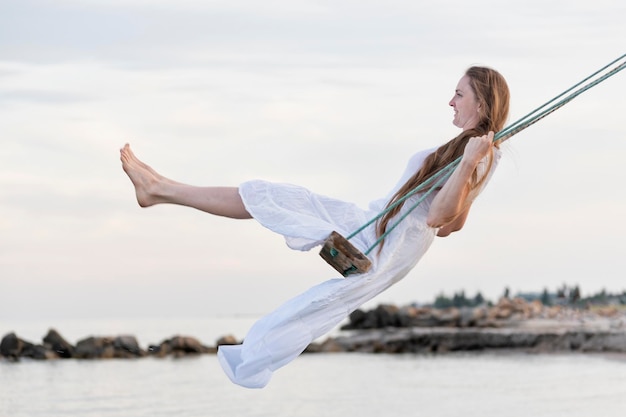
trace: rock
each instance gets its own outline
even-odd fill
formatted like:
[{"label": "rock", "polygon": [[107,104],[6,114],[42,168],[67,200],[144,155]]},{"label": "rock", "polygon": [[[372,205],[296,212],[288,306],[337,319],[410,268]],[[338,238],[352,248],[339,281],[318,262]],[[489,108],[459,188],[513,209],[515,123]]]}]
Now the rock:
[{"label": "rock", "polygon": [[145,352],[141,350],[135,337],[130,335],[124,335],[113,337],[89,337],[78,342],[75,348],[74,357],[82,359],[99,359],[122,358],[134,358],[144,356]]},{"label": "rock", "polygon": [[203,345],[195,338],[187,336],[175,336],[164,341],[156,348],[151,346],[150,353],[155,355],[161,357],[171,354],[178,357],[191,354],[213,353],[217,350]]},{"label": "rock", "polygon": [[[359,318],[358,325],[353,327],[353,329],[372,329],[379,328],[379,320],[377,316],[377,310],[369,310],[371,311],[363,312],[362,318]],[[351,327],[347,325],[346,329],[350,329]]]},{"label": "rock", "polygon": [[44,346],[50,350],[56,353],[59,357],[64,358],[71,358],[74,353],[74,346],[68,342],[54,329],[50,329],[45,337],[43,338]]},{"label": "rock", "polygon": [[527,352],[551,352],[568,351],[591,352],[626,352],[626,332],[576,330],[524,329],[500,328],[496,329],[462,328],[413,328],[400,329],[389,328],[358,331],[348,336],[342,336],[323,342],[328,346],[328,350],[319,347],[316,352],[333,351],[375,353],[413,353],[466,351],[481,350],[515,349]]},{"label": "rock", "polygon": [[24,346],[24,342],[18,338],[16,334],[12,332],[13,333],[6,334],[2,339],[0,343],[0,355],[1,355],[11,360],[17,360],[21,354],[22,350]]},{"label": "rock", "polygon": [[336,339],[331,338],[327,338],[324,342],[320,343],[313,342],[307,346],[303,353],[337,353],[345,351],[343,347],[338,343],[337,343]]},{"label": "rock", "polygon": [[366,314],[362,309],[357,309],[349,315],[349,323],[341,327],[342,330],[346,330],[357,329],[362,328],[362,324],[366,319]]},{"label": "rock", "polygon": [[343,330],[365,329],[372,329],[390,327],[401,327],[411,325],[412,319],[405,311],[401,311],[397,306],[391,305],[378,305],[376,309],[365,312],[359,309],[356,310],[350,314],[348,324],[342,327]]},{"label": "rock", "polygon": [[226,345],[235,345],[242,344],[232,335],[226,335],[219,338],[216,343],[217,346]]},{"label": "rock", "polygon": [[137,357],[144,356],[145,352],[140,348],[137,340],[135,336],[129,335],[121,335],[116,337],[113,341],[113,346],[115,350],[115,357]]},{"label": "rock", "polygon": [[595,310],[596,314],[600,316],[601,317],[614,317],[618,315],[619,311],[615,306],[607,306],[609,307],[605,307],[599,308]]},{"label": "rock", "polygon": [[343,350],[342,346],[337,343],[334,339],[330,338],[327,338],[320,346],[320,352],[331,353],[335,353],[342,352]]},{"label": "rock", "polygon": [[404,308],[400,308],[396,313],[396,327],[411,327],[414,321],[417,316],[418,310],[414,307],[406,307]]},{"label": "rock", "polygon": [[586,352],[626,352],[626,333],[622,332],[588,332],[580,345],[580,350]]},{"label": "rock", "polygon": [[4,337],[0,343],[0,354],[11,360],[17,360],[22,357],[41,360],[46,359],[57,359],[58,355],[54,352],[46,347],[41,345],[36,345],[30,342],[21,339],[14,334],[16,333],[9,333]]},{"label": "rock", "polygon": [[206,349],[196,338],[188,336],[176,336],[169,341],[173,351],[181,351],[185,353],[204,353]]},{"label": "rock", "polygon": [[37,345],[29,344],[25,346],[22,352],[22,356],[25,357],[37,360],[48,360],[59,359],[59,355],[54,351],[50,349],[43,345]]},{"label": "rock", "polygon": [[555,318],[561,315],[562,307],[560,306],[551,306],[547,311],[547,317],[550,318]]},{"label": "rock", "polygon": [[439,310],[433,310],[432,315],[436,318],[437,322],[437,327],[457,327],[460,321],[461,314],[458,308],[450,308]]},{"label": "rock", "polygon": [[535,300],[530,303],[530,307],[531,317],[532,318],[540,317],[542,315],[544,307],[540,300]]},{"label": "rock", "polygon": [[114,354],[113,339],[109,337],[94,337],[92,336],[77,342],[74,354],[76,358],[85,359],[108,358],[113,358]]},{"label": "rock", "polygon": [[509,320],[513,321],[518,320],[526,320],[541,314],[543,307],[539,301],[534,302],[531,304],[521,298],[517,298],[511,299],[502,297],[495,306],[490,309],[487,315],[487,320],[491,321],[496,320]]},{"label": "rock", "polygon": [[481,318],[480,309],[476,309],[465,307],[459,309],[459,316],[458,327],[474,327]]},{"label": "rock", "polygon": [[394,305],[383,305],[378,306],[374,311],[376,326],[376,328],[395,327],[401,327],[398,317],[399,308]]},{"label": "rock", "polygon": [[507,305],[503,306],[499,305],[497,306],[492,308],[489,313],[488,318],[489,319],[493,319],[497,320],[508,319],[512,316],[513,312],[513,308],[511,305]]},{"label": "rock", "polygon": [[435,309],[425,308],[419,309],[414,309],[414,316],[409,327],[430,327],[437,326],[439,322],[438,315]]}]

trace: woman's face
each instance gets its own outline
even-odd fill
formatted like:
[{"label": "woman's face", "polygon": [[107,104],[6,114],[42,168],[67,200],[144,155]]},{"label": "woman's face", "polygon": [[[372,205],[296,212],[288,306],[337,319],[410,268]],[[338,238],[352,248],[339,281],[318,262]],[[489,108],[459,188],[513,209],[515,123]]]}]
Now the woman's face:
[{"label": "woman's face", "polygon": [[461,129],[466,130],[476,127],[480,119],[479,114],[480,107],[477,101],[474,93],[469,83],[469,77],[466,75],[460,79],[456,88],[455,93],[449,104],[454,110],[454,115],[453,124]]}]

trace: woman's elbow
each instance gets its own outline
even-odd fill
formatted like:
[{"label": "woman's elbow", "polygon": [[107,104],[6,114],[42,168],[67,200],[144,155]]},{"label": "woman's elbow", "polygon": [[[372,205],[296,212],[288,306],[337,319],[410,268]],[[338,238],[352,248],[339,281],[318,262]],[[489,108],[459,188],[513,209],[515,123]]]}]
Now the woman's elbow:
[{"label": "woman's elbow", "polygon": [[432,228],[439,228],[443,229],[448,228],[453,229],[457,222],[455,218],[451,221],[450,219],[445,219],[440,216],[434,215],[429,213],[426,220],[427,225]]},{"label": "woman's elbow", "polygon": [[439,228],[436,236],[443,237],[449,236],[452,233],[460,231],[463,227],[467,218],[467,210],[451,221],[446,222],[434,216],[429,215],[427,218],[427,224],[431,227]]},{"label": "woman's elbow", "polygon": [[442,237],[448,236],[452,231],[448,226],[450,225],[445,223],[440,217],[434,215],[431,210],[427,217],[426,221],[427,227],[438,229],[437,236]]},{"label": "woman's elbow", "polygon": [[459,226],[453,224],[449,224],[439,228],[437,235],[439,237],[446,237],[453,233],[461,230],[463,225]]},{"label": "woman's elbow", "polygon": [[426,219],[426,223],[429,227],[434,228],[439,228],[443,227],[445,223],[440,217],[440,216],[435,215],[431,210],[428,214]]}]

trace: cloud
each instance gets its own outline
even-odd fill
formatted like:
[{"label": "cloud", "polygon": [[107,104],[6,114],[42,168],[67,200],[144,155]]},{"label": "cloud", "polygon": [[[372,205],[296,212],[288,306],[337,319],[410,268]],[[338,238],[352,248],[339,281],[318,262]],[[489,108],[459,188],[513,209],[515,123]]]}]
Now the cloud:
[{"label": "cloud", "polygon": [[0,105],[4,102],[9,102],[13,103],[25,101],[29,102],[42,103],[53,105],[72,103],[81,103],[92,100],[94,99],[88,96],[57,91],[27,90],[7,90],[9,91],[4,91],[2,97],[0,97]]}]

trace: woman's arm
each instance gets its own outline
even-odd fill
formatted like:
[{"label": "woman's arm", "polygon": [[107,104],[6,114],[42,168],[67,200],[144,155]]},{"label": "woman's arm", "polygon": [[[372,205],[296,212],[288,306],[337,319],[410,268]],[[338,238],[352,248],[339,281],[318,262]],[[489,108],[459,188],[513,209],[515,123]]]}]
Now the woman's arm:
[{"label": "woman's arm", "polygon": [[448,236],[452,233],[461,230],[464,225],[469,213],[469,207],[468,207],[451,222],[444,225],[440,227],[437,233],[437,237],[444,237]]},{"label": "woman's arm", "polygon": [[427,225],[440,228],[437,236],[446,236],[462,228],[469,212],[471,202],[468,198],[471,190],[470,181],[473,173],[480,162],[489,152],[493,144],[493,131],[481,137],[474,137],[469,140],[465,148],[463,156],[459,164],[443,187],[437,194],[430,207],[427,219]]}]

